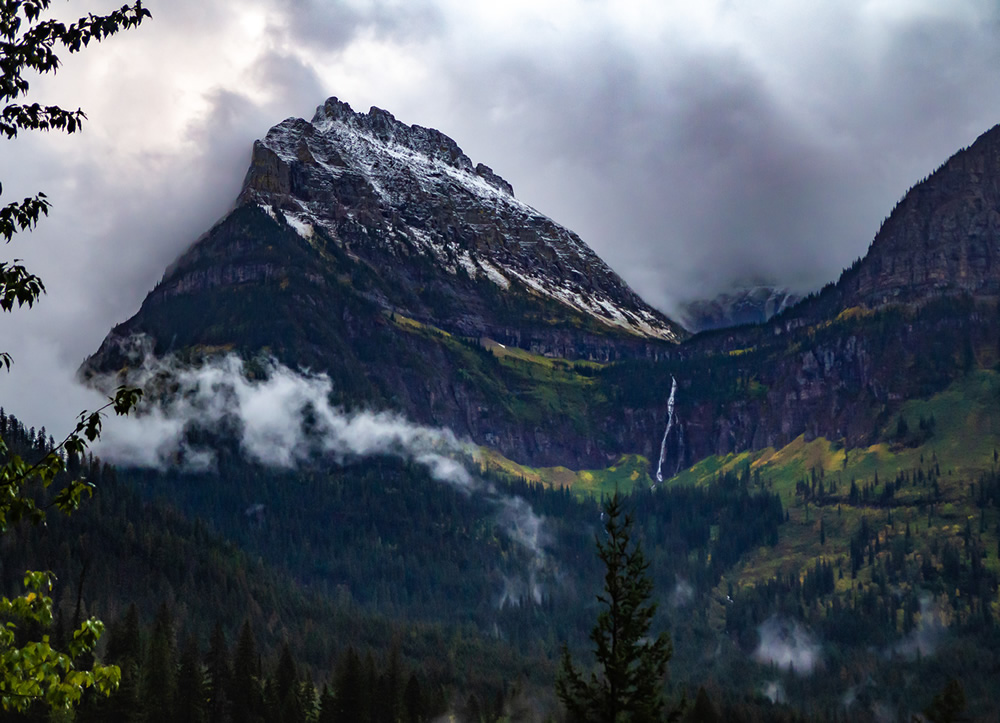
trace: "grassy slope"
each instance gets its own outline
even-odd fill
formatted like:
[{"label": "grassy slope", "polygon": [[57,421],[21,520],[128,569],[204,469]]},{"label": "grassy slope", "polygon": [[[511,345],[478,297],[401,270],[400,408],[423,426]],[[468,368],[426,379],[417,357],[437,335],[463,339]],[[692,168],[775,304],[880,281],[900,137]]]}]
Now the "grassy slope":
[{"label": "grassy slope", "polygon": [[[466,340],[399,314],[393,314],[390,319],[401,330],[435,339],[453,353],[463,357],[463,373],[474,379],[484,388],[497,387],[499,382],[484,365],[481,358],[483,351],[489,352],[499,363],[505,377],[502,382],[516,393],[504,395],[498,387],[495,398],[503,399],[515,417],[531,422],[542,422],[550,415],[566,416],[583,424],[587,405],[592,403],[599,392],[596,379],[585,372],[604,367],[601,363],[586,361],[572,361],[540,355],[516,347],[506,346],[491,339]],[[481,447],[482,467],[502,471],[513,476],[552,487],[569,487],[581,497],[610,494],[617,488],[627,493],[636,485],[651,485],[648,459],[639,455],[623,455],[616,465],[600,470],[572,470],[563,466],[536,468],[518,463],[487,447]]]},{"label": "grassy slope", "polygon": [[[717,473],[730,469],[759,470],[764,484],[779,492],[789,515],[777,546],[752,552],[720,587],[720,595],[726,584],[753,585],[780,573],[804,573],[820,559],[848,566],[850,538],[860,526],[863,515],[878,533],[884,555],[888,555],[893,539],[905,534],[907,524],[916,543],[907,561],[918,563],[933,545],[947,541],[959,545],[968,522],[987,550],[984,566],[1000,572],[997,549],[998,514],[988,507],[981,531],[980,514],[972,493],[980,473],[997,468],[994,453],[1000,446],[1000,373],[981,369],[958,381],[943,392],[925,400],[910,400],[903,405],[901,414],[913,431],[921,417],[935,419],[933,435],[914,447],[888,440],[861,450],[846,450],[822,438],[807,442],[801,437],[782,449],[707,458],[671,480],[668,484],[710,484]],[[876,495],[900,473],[928,472],[939,468],[940,499],[935,501],[928,485],[906,485],[897,491],[891,502],[892,520],[889,524],[889,507],[848,503],[848,494],[852,478],[860,488],[879,479]],[[796,489],[798,482],[810,483],[813,470],[822,475],[826,487],[835,482],[835,491],[821,506],[804,498]],[[837,590],[843,593],[870,584],[872,567],[864,567],[853,581],[848,574],[837,581]],[[895,440],[898,416],[883,430],[882,439]],[[820,541],[820,525],[825,528],[826,543]]]},{"label": "grassy slope", "polygon": [[555,467],[535,468],[517,463],[484,446],[481,450],[483,467],[498,470],[516,477],[520,477],[530,482],[541,483],[549,487],[569,487],[580,497],[609,495],[617,489],[626,493],[637,487],[651,484],[648,459],[640,455],[623,455],[615,465],[605,469],[576,471],[562,466]]},{"label": "grassy slope", "polygon": [[[959,540],[968,520],[979,532],[979,513],[970,492],[980,473],[995,468],[994,451],[1000,448],[1000,373],[984,369],[971,373],[929,399],[907,401],[881,432],[881,442],[866,448],[847,449],[822,437],[808,442],[802,436],[783,448],[708,457],[672,479],[666,484],[710,484],[718,473],[750,467],[769,489],[779,492],[789,515],[778,546],[751,553],[723,584],[749,585],[772,577],[776,572],[804,574],[819,559],[843,563],[849,556],[849,542],[864,515],[884,540],[883,554],[888,554],[891,538],[904,533],[907,524],[919,543],[909,557],[916,560],[934,541]],[[596,381],[582,371],[581,363],[541,356],[484,339],[475,344],[396,314],[395,324],[408,332],[434,336],[450,350],[467,358],[467,374],[481,374],[483,385],[498,384],[477,358],[484,350],[490,352],[519,391],[508,402],[515,414],[528,420],[540,411],[582,419]],[[553,487],[569,487],[582,498],[651,484],[649,461],[640,455],[624,455],[614,466],[599,470],[574,470],[564,467],[535,468],[517,463],[488,448],[481,448],[483,466]],[[892,525],[888,521],[888,507],[875,503],[851,505],[847,499],[852,479],[859,487],[879,481],[875,496],[901,473],[911,474],[939,469],[940,499],[934,501],[928,485],[905,485],[892,498]],[[988,509],[981,539],[988,552],[985,566],[998,571],[996,513]],[[834,489],[820,505],[796,491],[800,481],[810,485],[813,473]],[[846,576],[837,583],[841,592],[870,582],[871,568],[865,567],[855,581]],[[897,437],[898,416],[905,418],[910,431],[901,441]],[[928,435],[919,431],[919,419],[934,419],[934,430]],[[820,524],[825,528],[826,543],[820,541]]]},{"label": "grassy slope", "polygon": [[[994,450],[1000,450],[1000,373],[980,369],[927,400],[908,400],[882,431],[882,442],[866,448],[847,449],[822,437],[808,442],[802,436],[783,448],[708,457],[666,483],[673,485],[710,485],[719,472],[749,470],[759,473],[763,484],[780,494],[789,516],[777,546],[752,552],[720,585],[719,600],[727,584],[751,585],[773,577],[777,572],[803,574],[820,559],[847,566],[850,540],[864,517],[879,533],[884,556],[889,554],[892,538],[904,534],[908,524],[916,544],[907,559],[917,563],[933,544],[950,540],[958,545],[968,520],[988,551],[985,566],[1000,572],[997,550],[997,513],[989,508],[980,533],[980,511],[972,495],[979,473],[995,469]],[[483,465],[553,487],[569,487],[581,497],[611,493],[616,486],[624,491],[651,483],[648,460],[638,455],[624,455],[615,466],[601,470],[572,470],[565,467],[534,468],[519,464],[483,447]],[[873,493],[875,497],[902,472],[912,477],[918,469],[926,473],[939,469],[940,498],[935,501],[929,484],[907,484],[896,491],[888,507],[877,502],[850,504],[848,498],[852,479],[859,488],[879,482]],[[796,491],[800,481],[810,486],[813,473],[832,491],[820,505]],[[871,583],[871,567],[864,567],[853,581],[847,574],[837,582],[838,591],[845,592]],[[551,362],[517,350],[507,356],[543,366]],[[904,417],[911,431],[901,442],[897,439],[898,416]],[[931,435],[920,434],[919,419],[935,419]],[[826,542],[820,540],[820,525],[825,529]]]},{"label": "grassy slope", "polygon": [[391,314],[390,319],[400,330],[433,339],[443,346],[447,353],[456,357],[460,375],[502,405],[513,419],[525,424],[539,425],[554,417],[571,420],[583,434],[586,428],[587,406],[600,397],[595,378],[584,372],[601,367],[599,363],[547,357],[517,348],[504,346],[490,339],[466,339],[398,314]]}]

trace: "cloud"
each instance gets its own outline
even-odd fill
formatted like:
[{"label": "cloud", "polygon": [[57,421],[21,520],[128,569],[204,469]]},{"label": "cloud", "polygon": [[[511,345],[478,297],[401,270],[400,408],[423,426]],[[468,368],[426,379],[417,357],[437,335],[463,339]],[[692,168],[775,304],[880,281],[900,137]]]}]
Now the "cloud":
[{"label": "cloud", "polygon": [[128,351],[136,362],[125,378],[112,375],[91,378],[90,384],[110,390],[122,382],[143,387],[147,397],[133,416],[108,420],[94,451],[104,459],[120,465],[158,468],[179,467],[192,471],[210,471],[215,465],[215,452],[204,436],[220,434],[237,438],[245,457],[271,467],[293,469],[321,458],[340,464],[376,456],[395,456],[422,465],[434,479],[467,494],[481,496],[493,503],[496,521],[512,543],[520,568],[516,574],[502,573],[504,586],[497,605],[526,600],[541,602],[544,585],[551,579],[548,552],[550,540],[543,520],[522,497],[508,495],[470,470],[477,469],[478,448],[447,430],[414,424],[395,413],[363,411],[345,412],[329,403],[332,387],[327,375],[296,372],[273,360],[255,360],[252,373],[235,354],[187,366],[170,357],[159,359],[150,356],[148,339],[132,337]]},{"label": "cloud", "polygon": [[933,655],[947,631],[945,612],[935,604],[932,596],[925,592],[919,598],[920,613],[916,628],[891,647],[887,653],[887,658],[894,655],[900,656],[907,660],[912,660]]},{"label": "cloud", "polygon": [[783,704],[787,702],[787,696],[783,684],[779,681],[767,681],[761,689],[764,696],[768,698],[772,704]]},{"label": "cloud", "polygon": [[690,604],[694,598],[694,590],[690,583],[678,576],[676,580],[675,586],[670,596],[670,605],[675,608],[684,607]]},{"label": "cloud", "polygon": [[[20,388],[54,360],[36,356],[43,349],[71,367],[96,348],[109,327],[133,314],[166,265],[228,210],[240,187],[253,141],[287,116],[309,116],[327,96],[337,95],[361,111],[377,104],[407,122],[438,128],[514,184],[518,197],[577,232],[647,300],[670,312],[683,300],[711,295],[749,277],[807,290],[828,281],[866,249],[881,220],[907,188],[1000,119],[999,7],[983,0],[942,3],[845,2],[816,6],[782,0],[745,4],[721,2],[547,2],[469,3],[456,0],[325,2],[318,0],[246,0],[241,3],[151,0],[152,20],[67,58],[58,74],[33,80],[32,99],[83,108],[90,116],[81,135],[29,134],[1,145],[5,202],[43,189],[54,202],[52,215],[32,235],[19,235],[6,250],[42,275],[50,291],[36,310],[4,318],[4,345],[18,363],[7,382]],[[49,407],[43,385],[20,413],[27,419]],[[93,0],[91,10],[112,9],[114,2]],[[56,12],[75,14],[79,8],[58,6]],[[28,419],[54,426],[58,419]]]},{"label": "cloud", "polygon": [[757,648],[753,654],[754,659],[761,663],[772,665],[794,672],[801,676],[811,674],[817,665],[821,664],[821,647],[817,640],[806,628],[796,621],[783,620],[777,616],[773,616],[757,628],[760,640]]}]

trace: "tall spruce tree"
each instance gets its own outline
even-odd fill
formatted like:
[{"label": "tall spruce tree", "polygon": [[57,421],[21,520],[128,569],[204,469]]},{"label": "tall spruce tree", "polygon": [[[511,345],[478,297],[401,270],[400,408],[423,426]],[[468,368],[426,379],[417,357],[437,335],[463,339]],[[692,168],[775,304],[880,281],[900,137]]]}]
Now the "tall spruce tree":
[{"label": "tall spruce tree", "polygon": [[572,720],[581,723],[645,723],[666,720],[665,675],[673,647],[665,631],[651,641],[649,633],[657,605],[650,600],[654,586],[648,575],[648,566],[639,544],[632,544],[631,535],[632,518],[623,511],[622,501],[617,491],[605,507],[605,539],[597,538],[598,553],[605,566],[604,590],[597,598],[603,607],[589,637],[594,645],[596,668],[587,678],[574,667],[568,648],[564,648],[556,689]]},{"label": "tall spruce tree", "polygon": [[230,693],[232,717],[233,723],[252,723],[260,719],[262,707],[261,667],[256,644],[249,621],[245,620],[240,631],[234,655],[232,675],[231,680],[232,688]]},{"label": "tall spruce tree", "polygon": [[161,603],[155,619],[143,671],[142,690],[142,701],[147,710],[146,723],[170,723],[176,720],[175,711],[177,684],[177,660],[173,620],[171,612],[166,603]]},{"label": "tall spruce tree", "polygon": [[220,622],[214,626],[205,660],[206,674],[206,693],[208,700],[208,718],[213,721],[228,721],[229,701],[228,692],[230,688],[231,673],[228,648],[225,635]]}]

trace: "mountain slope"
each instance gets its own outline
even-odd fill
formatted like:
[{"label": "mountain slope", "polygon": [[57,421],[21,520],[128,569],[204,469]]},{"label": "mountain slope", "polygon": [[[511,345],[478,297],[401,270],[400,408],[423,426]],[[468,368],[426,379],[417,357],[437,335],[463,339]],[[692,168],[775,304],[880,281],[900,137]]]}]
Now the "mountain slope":
[{"label": "mountain slope", "polygon": [[[485,258],[490,244],[514,226],[505,208],[521,208],[498,179],[474,168],[443,135],[401,125],[379,110],[362,116],[331,100],[318,114],[316,124],[288,120],[268,135],[277,151],[258,143],[240,205],[175,264],[132,319],[113,330],[86,368],[91,372],[117,370],[134,363],[132,336],[147,334],[155,354],[235,349],[250,356],[263,350],[290,364],[329,372],[340,403],[401,410],[416,421],[448,427],[521,463],[535,466],[606,467],[626,453],[638,453],[674,472],[706,456],[787,444],[800,435],[845,440],[849,446],[871,444],[883,422],[905,399],[932,394],[974,367],[992,365],[998,357],[994,265],[971,264],[960,286],[893,286],[911,278],[876,274],[905,237],[920,248],[941,247],[936,259],[987,257],[963,251],[971,242],[960,234],[934,235],[930,221],[948,210],[966,226],[988,229],[992,211],[953,199],[990,198],[1000,183],[1000,159],[994,151],[995,128],[910,192],[885,224],[868,255],[832,285],[761,326],[704,333],[678,346],[637,336],[511,281],[506,290],[483,274],[469,275],[458,258]],[[422,246],[412,228],[459,229],[461,209],[482,211],[481,233],[451,247]],[[676,436],[661,446],[672,376],[678,380]],[[549,356],[618,362],[588,368],[535,355],[511,356],[504,347],[515,345]],[[379,148],[350,155],[344,137]],[[494,198],[498,212],[470,203],[480,195]],[[457,175],[468,188],[448,195],[437,183],[458,185]],[[881,299],[896,301],[873,310],[854,308]],[[436,181],[427,169],[445,168]],[[954,298],[975,290],[976,299]],[[445,262],[453,251],[454,274]],[[290,160],[293,149],[307,161]]]},{"label": "mountain slope", "polygon": [[[247,358],[263,353],[294,367],[330,374],[338,404],[400,411],[415,421],[447,428],[522,461],[547,465],[584,458],[601,465],[618,456],[618,446],[582,417],[593,415],[581,395],[593,385],[593,368],[575,367],[572,360],[603,363],[626,358],[661,358],[674,350],[684,331],[646,304],[575,235],[514,198],[510,186],[483,165],[474,166],[453,141],[437,131],[402,124],[380,109],[361,115],[333,98],[318,110],[312,123],[296,118],[277,125],[256,146],[237,206],[166,270],[135,316],[114,328],[82,369],[84,377],[136,367],[146,355],[178,355],[182,360],[232,350]],[[513,346],[539,364],[499,358]],[[561,384],[566,393],[553,394],[552,383]]]},{"label": "mountain slope", "polygon": [[880,229],[863,261],[844,273],[838,284],[843,306],[875,306],[896,301],[915,301],[946,293],[968,293],[978,295],[1000,294],[1000,179],[996,170],[1000,167],[1000,128],[999,124],[982,135],[970,146],[958,152],[932,174],[906,194]]}]

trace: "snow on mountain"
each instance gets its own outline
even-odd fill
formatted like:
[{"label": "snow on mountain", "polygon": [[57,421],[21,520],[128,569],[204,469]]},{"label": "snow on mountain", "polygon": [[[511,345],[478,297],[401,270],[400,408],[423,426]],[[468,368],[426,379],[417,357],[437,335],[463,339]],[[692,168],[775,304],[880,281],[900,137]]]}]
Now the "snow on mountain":
[{"label": "snow on mountain", "polygon": [[483,164],[474,165],[453,140],[437,130],[403,124],[386,111],[373,107],[368,114],[355,113],[347,104],[332,98],[318,108],[311,122],[293,118],[276,125],[255,147],[240,202],[255,203],[272,213],[278,213],[306,239],[319,228],[348,252],[363,256],[374,249],[398,258],[424,257],[451,274],[465,273],[473,279],[483,279],[505,290],[513,285],[586,314],[607,327],[618,328],[642,338],[679,341],[681,328],[640,299],[578,236],[516,198],[511,185]]}]

